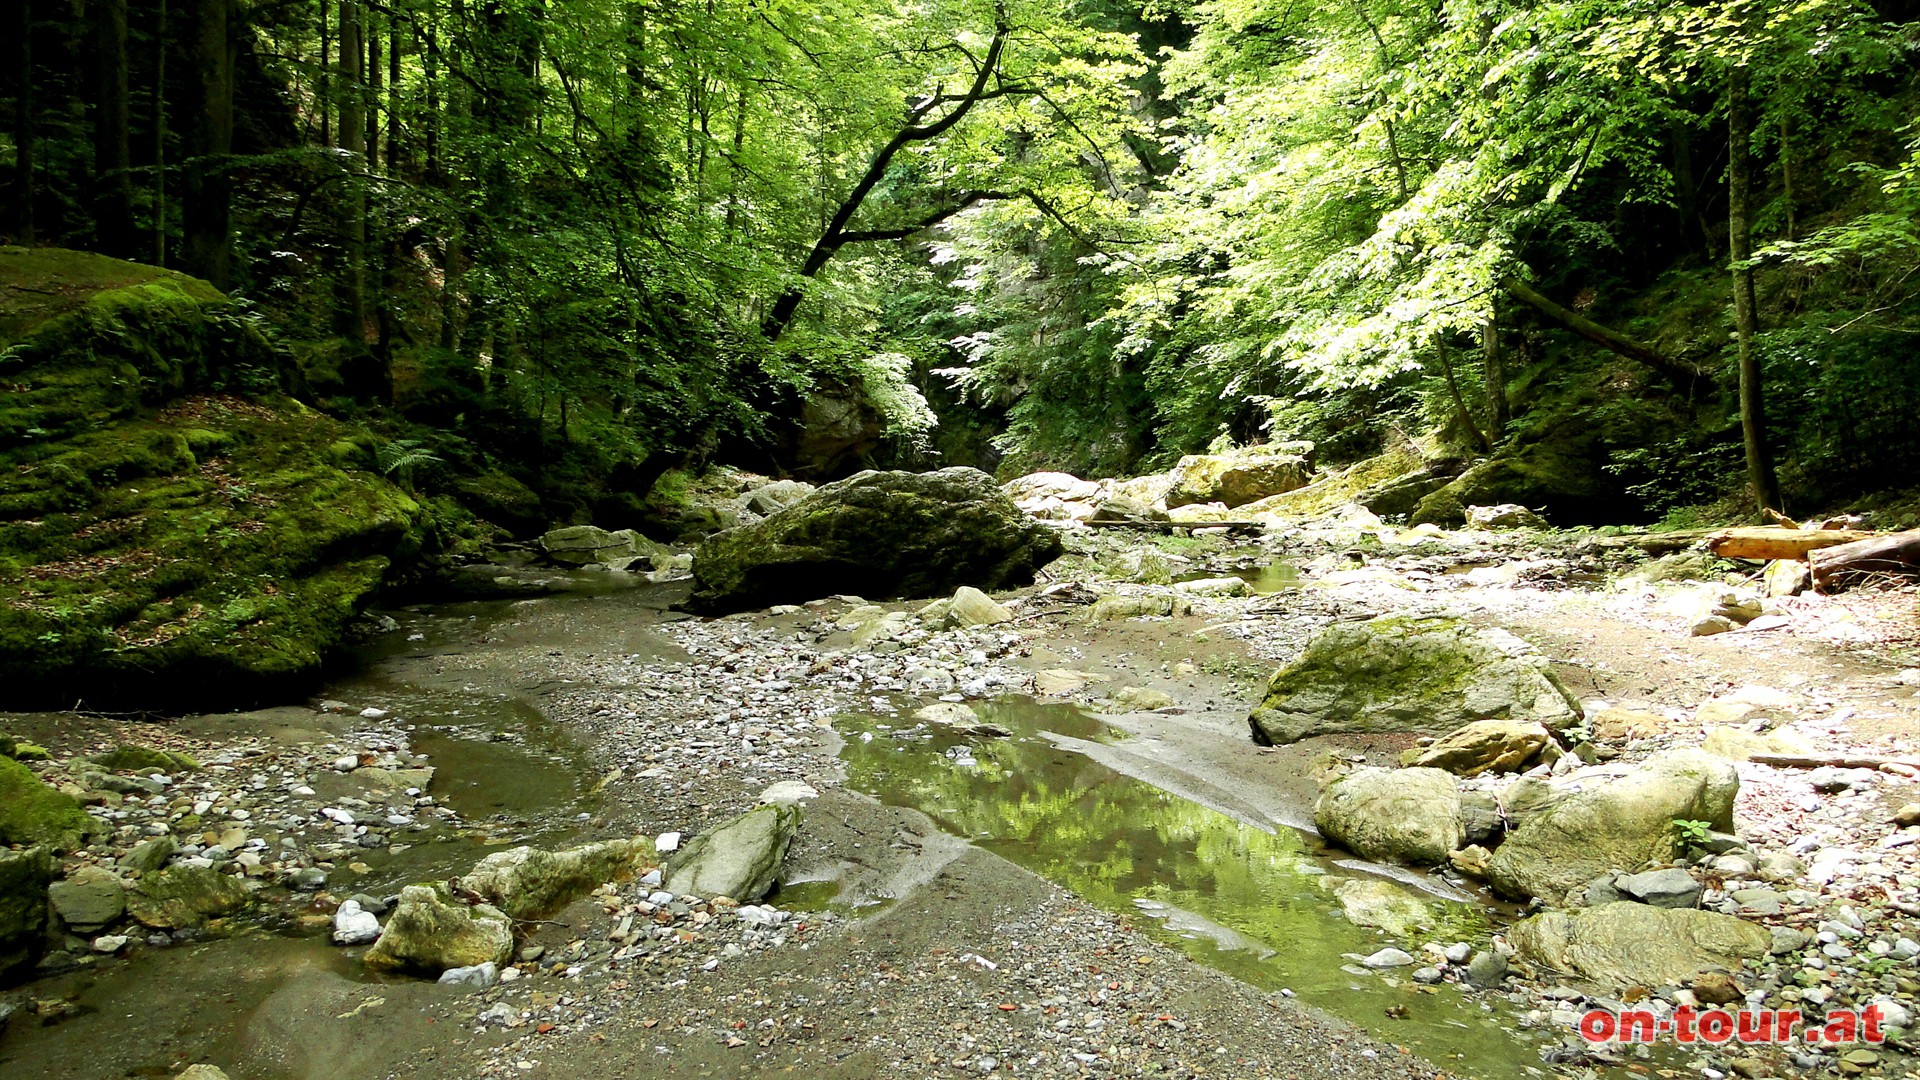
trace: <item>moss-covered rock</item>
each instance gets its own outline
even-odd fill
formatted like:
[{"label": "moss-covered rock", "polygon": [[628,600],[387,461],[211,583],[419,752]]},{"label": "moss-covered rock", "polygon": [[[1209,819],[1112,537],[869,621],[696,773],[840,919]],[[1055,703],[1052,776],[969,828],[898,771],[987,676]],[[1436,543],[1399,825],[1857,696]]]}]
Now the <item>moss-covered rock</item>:
[{"label": "moss-covered rock", "polygon": [[100,826],[73,798],[48,786],[23,764],[9,758],[0,757],[0,845],[46,845],[61,851],[70,851],[79,847]]},{"label": "moss-covered rock", "polygon": [[689,603],[697,612],[724,613],[847,593],[874,598],[910,598],[948,595],[963,584],[994,592],[1030,583],[1036,570],[1062,553],[1060,536],[1021,511],[987,474],[968,468],[951,468],[929,473],[866,472],[825,487],[760,521],[719,533],[700,547],[693,564],[695,591]]},{"label": "moss-covered rock", "polygon": [[48,849],[35,847],[22,851],[0,850],[0,983],[29,969],[44,948],[49,916],[49,887],[54,874],[54,861]]},{"label": "moss-covered rock", "polygon": [[1536,965],[1586,980],[1613,995],[1632,989],[1686,984],[1703,971],[1740,970],[1746,962],[1766,958],[1773,939],[1766,928],[1731,916],[1709,911],[1664,909],[1622,900],[1582,910],[1545,912],[1512,926],[1507,935],[1519,954]]},{"label": "moss-covered rock", "polygon": [[1314,824],[1327,838],[1370,860],[1421,865],[1445,865],[1449,853],[1462,846],[1464,829],[1458,781],[1451,773],[1429,768],[1390,769],[1362,768],[1333,779],[1322,791],[1314,807]]},{"label": "moss-covered rock", "polygon": [[338,459],[333,447],[354,444],[356,432],[279,393],[291,363],[240,310],[203,282],[159,269],[71,252],[0,247],[0,476],[0,682],[17,698],[70,698],[83,671],[86,698],[255,697],[277,680],[312,675],[397,556],[411,555],[423,511],[414,500],[382,479]]},{"label": "moss-covered rock", "polygon": [[522,921],[547,918],[605,883],[629,881],[654,863],[656,854],[654,841],[650,838],[600,842],[556,852],[524,846],[490,855],[459,881],[461,887],[490,901],[511,918]]},{"label": "moss-covered rock", "polygon": [[250,896],[244,882],[209,868],[182,865],[168,868],[142,877],[125,898],[127,914],[148,928],[170,930],[198,926],[210,919],[237,911],[249,902]]},{"label": "moss-covered rock", "polygon": [[114,771],[144,773],[158,772],[167,774],[198,771],[199,765],[190,755],[137,745],[123,745],[111,751],[95,755],[89,761]]},{"label": "moss-covered rock", "polygon": [[1313,444],[1304,441],[1249,447],[1217,455],[1197,455],[1182,457],[1173,471],[1172,484],[1165,497],[1165,506],[1170,509],[1186,505],[1219,502],[1231,509],[1305,487],[1313,480]]},{"label": "moss-covered rock", "polygon": [[445,884],[407,886],[377,941],[363,958],[368,967],[383,970],[400,970],[435,975],[450,968],[475,966],[485,963],[504,963],[511,956],[513,944],[511,920],[498,909],[488,904],[469,906],[455,901]]},{"label": "moss-covered rock", "polygon": [[1580,719],[1580,705],[1552,673],[1547,660],[1528,644],[1503,631],[1476,629],[1457,620],[1438,617],[1383,616],[1363,623],[1337,624],[1318,634],[1298,661],[1274,674],[1264,698],[1248,718],[1256,742],[1286,744],[1316,735],[1359,732],[1445,733],[1476,719],[1535,721],[1557,731]]}]

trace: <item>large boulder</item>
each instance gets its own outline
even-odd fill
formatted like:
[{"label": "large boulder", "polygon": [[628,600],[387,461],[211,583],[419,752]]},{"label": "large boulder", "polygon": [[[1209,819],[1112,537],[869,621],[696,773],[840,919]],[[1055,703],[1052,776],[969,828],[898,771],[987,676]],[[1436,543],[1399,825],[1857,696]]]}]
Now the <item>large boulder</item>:
[{"label": "large boulder", "polygon": [[1464,777],[1519,771],[1551,742],[1550,732],[1535,720],[1495,719],[1475,721],[1447,734],[1428,746],[1409,751],[1406,764],[1418,767],[1438,768]]},{"label": "large boulder", "polygon": [[1694,909],[1664,909],[1624,900],[1572,911],[1546,911],[1510,927],[1507,938],[1521,956],[1538,965],[1588,981],[1614,996],[1633,988],[1650,989],[1662,986],[1687,985],[1701,972],[1738,970],[1747,961],[1767,957],[1773,937],[1765,928],[1729,915]]},{"label": "large boulder", "polygon": [[1395,769],[1361,768],[1333,779],[1322,791],[1314,807],[1314,823],[1327,838],[1370,860],[1419,865],[1444,865],[1449,853],[1462,846],[1464,830],[1457,779],[1451,774],[1434,768]]},{"label": "large boulder", "polygon": [[551,530],[540,538],[540,547],[550,560],[567,565],[604,564],[620,558],[630,558],[643,553],[641,544],[650,550],[653,546],[631,530],[610,531],[591,525],[578,525]]},{"label": "large boulder", "polygon": [[825,487],[762,520],[713,536],[697,550],[693,567],[695,590],[688,604],[695,611],[717,614],[848,593],[874,598],[905,598],[947,595],[963,584],[994,591],[1031,583],[1036,570],[1062,553],[1060,536],[1022,513],[987,474],[966,467],[927,473],[864,472]]},{"label": "large boulder", "polygon": [[1315,637],[1299,660],[1273,675],[1262,702],[1249,715],[1254,740],[1264,744],[1284,744],[1331,733],[1414,732],[1439,735],[1476,720],[1497,719],[1537,723],[1555,731],[1578,722],[1582,710],[1536,649],[1505,631],[1474,628],[1458,620],[1435,617],[1384,616],[1366,622],[1333,625]]},{"label": "large boulder", "polygon": [[48,786],[26,766],[10,758],[0,757],[0,845],[47,845],[59,851],[72,851],[81,846],[87,837],[102,827],[73,798]]},{"label": "large boulder", "polygon": [[183,929],[201,925],[209,919],[231,913],[245,906],[251,897],[247,887],[238,879],[204,867],[178,865],[143,876],[126,895],[126,911],[134,920],[149,928],[165,930]]},{"label": "large boulder", "polygon": [[1515,898],[1537,897],[1556,905],[1589,882],[1612,871],[1634,872],[1653,864],[1671,861],[1682,849],[1675,821],[1703,821],[1717,831],[1732,832],[1732,809],[1740,781],[1730,762],[1692,749],[1660,754],[1637,769],[1601,768],[1560,786],[1580,788],[1529,818],[1507,838],[1489,861],[1487,878],[1499,894]]},{"label": "large boulder", "polygon": [[667,888],[676,893],[713,897],[722,896],[744,903],[756,902],[770,891],[801,819],[800,807],[789,803],[763,805],[740,815],[699,836],[683,848],[668,865],[665,880]]},{"label": "large boulder", "polygon": [[54,861],[48,849],[36,847],[21,851],[0,850],[0,982],[27,969],[37,960],[45,944],[49,909],[48,891],[54,872]]},{"label": "large boulder", "polygon": [[464,889],[481,896],[515,920],[543,919],[605,883],[629,880],[654,862],[655,845],[653,839],[598,842],[557,852],[524,846],[491,854],[458,882]]},{"label": "large boulder", "polygon": [[1311,482],[1313,470],[1313,444],[1307,441],[1253,446],[1216,455],[1192,455],[1181,458],[1173,472],[1173,482],[1165,497],[1166,508],[1218,502],[1230,509],[1305,487]]},{"label": "large boulder", "polygon": [[170,271],[70,251],[0,247],[0,680],[11,702],[57,700],[69,706],[77,685],[92,703],[115,698],[161,703],[189,696],[197,703],[262,696],[291,678],[312,677],[396,560],[417,552],[427,514],[413,498],[373,472],[375,438],[284,396],[296,364],[257,330],[250,316],[205,283]]},{"label": "large boulder", "polygon": [[471,906],[455,901],[444,884],[406,886],[378,939],[364,957],[364,963],[373,969],[398,970],[436,976],[447,969],[506,963],[513,950],[512,923],[506,914],[489,904]]}]

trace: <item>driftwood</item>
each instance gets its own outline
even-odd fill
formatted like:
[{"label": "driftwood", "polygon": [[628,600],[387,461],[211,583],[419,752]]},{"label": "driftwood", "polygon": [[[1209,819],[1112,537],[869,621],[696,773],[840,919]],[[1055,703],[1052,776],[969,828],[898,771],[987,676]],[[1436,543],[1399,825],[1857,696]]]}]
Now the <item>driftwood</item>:
[{"label": "driftwood", "polygon": [[1875,534],[1850,530],[1826,529],[1794,529],[1767,526],[1729,528],[1712,533],[1706,539],[1707,548],[1719,557],[1772,561],[1782,559],[1806,560],[1813,551],[1871,539]]},{"label": "driftwood", "polygon": [[1671,554],[1689,549],[1712,533],[1707,530],[1689,529],[1662,532],[1628,533],[1589,537],[1582,542],[1595,550],[1609,551],[1625,549],[1635,549],[1654,556]]},{"label": "driftwood", "polygon": [[1920,578],[1920,529],[1871,537],[1810,552],[1813,585],[1819,592],[1835,592],[1873,577],[1889,575]]},{"label": "driftwood", "polygon": [[1090,520],[1083,523],[1090,527],[1101,528],[1125,528],[1164,532],[1216,528],[1220,528],[1235,532],[1263,531],[1266,526],[1257,522],[1231,522],[1189,521],[1185,522],[1138,520]]},{"label": "driftwood", "polygon": [[1831,756],[1827,757],[1792,755],[1754,754],[1749,757],[1752,762],[1782,768],[1804,768],[1811,769],[1824,767],[1877,769],[1889,765],[1920,769],[1920,760],[1877,756]]}]

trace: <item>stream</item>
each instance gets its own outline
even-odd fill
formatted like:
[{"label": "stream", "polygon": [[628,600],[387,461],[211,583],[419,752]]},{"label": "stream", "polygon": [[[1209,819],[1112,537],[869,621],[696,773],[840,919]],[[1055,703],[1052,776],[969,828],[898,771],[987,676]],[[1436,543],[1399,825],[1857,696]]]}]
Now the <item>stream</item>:
[{"label": "stream", "polygon": [[[1345,919],[1336,889],[1379,872],[1321,848],[1311,835],[1261,819],[1225,797],[1177,794],[1117,770],[1126,734],[1073,707],[1009,698],[976,704],[981,717],[1013,733],[1002,740],[973,738],[891,717],[847,716],[836,724],[849,787],[889,804],[922,811],[942,828],[1052,881],[1207,965],[1335,1014],[1458,1073],[1490,1079],[1542,1074],[1536,1038],[1515,1030],[1505,998],[1413,985],[1410,967],[1384,974],[1359,969],[1354,959],[1400,942]],[[651,589],[609,589],[602,575],[583,575],[581,591],[542,599],[433,605],[391,613],[398,627],[361,651],[359,668],[324,687],[320,697],[379,704],[407,721],[412,749],[437,769],[429,792],[459,812],[459,823],[394,852],[368,851],[361,876],[339,892],[391,893],[407,882],[452,877],[506,844],[566,845],[598,808],[596,769],[589,751],[539,710],[539,679],[507,662],[447,671],[437,658],[492,649],[582,649],[572,614],[590,605],[603,629],[610,617],[633,635],[619,646],[643,648],[669,616]],[[0,1064],[9,1076],[72,1075],[60,1065],[91,1054],[114,1075],[167,1075],[162,1063],[205,1056],[205,1048],[258,1037],[259,1013],[287,980],[322,975],[335,983],[380,981],[327,939],[295,899],[230,937],[140,953],[131,960],[84,967],[36,983],[33,997],[68,997],[75,1008],[57,1025],[13,1024],[0,1043]],[[1410,875],[1403,881],[1426,889],[1434,940],[1485,942],[1489,916],[1486,907]],[[830,883],[796,882],[772,900],[785,908],[811,908],[834,902]],[[1288,587],[1298,573],[1284,564],[1246,572],[1262,592]],[[371,1044],[342,1048],[336,1075],[353,1076],[364,1055],[398,1051]],[[390,984],[402,1003],[439,988],[403,980]],[[403,1043],[411,1024],[404,1008],[387,1016]],[[48,715],[13,722],[30,730],[59,722]],[[566,618],[509,619],[539,608]]]}]

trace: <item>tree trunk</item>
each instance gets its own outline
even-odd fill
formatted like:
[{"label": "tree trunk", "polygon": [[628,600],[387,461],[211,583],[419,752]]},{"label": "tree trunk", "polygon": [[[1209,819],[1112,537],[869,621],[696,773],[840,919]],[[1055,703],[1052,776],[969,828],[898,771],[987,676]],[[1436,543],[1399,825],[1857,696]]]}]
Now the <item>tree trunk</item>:
[{"label": "tree trunk", "polygon": [[34,206],[35,198],[34,165],[36,107],[34,92],[32,45],[33,19],[31,10],[32,0],[20,0],[13,29],[16,39],[13,133],[15,162],[12,189],[14,242],[31,245],[35,237]]},{"label": "tree trunk", "polygon": [[1443,339],[1436,337],[1435,343],[1445,380],[1460,423],[1466,428],[1482,451],[1491,454],[1494,444],[1474,420],[1458,384],[1448,347]]},{"label": "tree trunk", "polygon": [[1757,510],[1782,509],[1777,480],[1767,443],[1762,372],[1754,341],[1757,334],[1757,306],[1751,254],[1751,162],[1752,112],[1748,71],[1738,67],[1731,73],[1729,85],[1729,155],[1728,176],[1729,242],[1734,296],[1735,326],[1738,345],[1738,389],[1749,486]]},{"label": "tree trunk", "polygon": [[[366,122],[362,92],[362,68],[366,55],[358,0],[338,0],[338,68],[337,72],[338,130],[341,148],[358,157],[347,166],[358,171],[366,169]],[[366,334],[366,184],[357,178],[348,180],[342,208],[344,263],[341,287],[340,331],[352,341],[364,343]]]},{"label": "tree trunk", "polygon": [[233,55],[229,0],[193,0],[193,41],[195,105],[189,126],[183,200],[184,266],[189,273],[202,277],[224,290],[231,286],[231,180],[230,163],[233,129]]},{"label": "tree trunk", "polygon": [[388,66],[386,118],[387,122],[387,146],[386,155],[389,175],[398,177],[399,165],[405,162],[401,123],[402,37],[399,23],[394,21],[389,23],[387,60]]},{"label": "tree trunk", "polygon": [[91,16],[95,32],[96,85],[95,89],[94,138],[95,193],[94,210],[96,245],[102,252],[124,258],[135,256],[135,234],[131,162],[126,0],[95,0],[97,6]]},{"label": "tree trunk", "polygon": [[320,120],[320,143],[324,146],[333,147],[332,118],[334,108],[331,69],[331,52],[333,25],[328,16],[330,4],[325,0],[319,4],[319,67],[316,90],[316,102]]},{"label": "tree trunk", "polygon": [[1867,538],[1873,534],[1848,530],[1799,529],[1762,526],[1758,527],[1742,527],[1720,530],[1707,536],[1706,547],[1718,557],[1772,561],[1781,559],[1806,560],[1810,552],[1823,548],[1845,545]]},{"label": "tree trunk", "polygon": [[168,0],[159,0],[155,41],[155,83],[152,97],[153,113],[154,208],[153,223],[153,265],[165,267],[167,260],[168,221],[166,191],[166,149],[167,125],[166,102],[166,64],[168,49]]},{"label": "tree trunk", "polygon": [[[380,116],[383,103],[383,54],[378,16],[371,11],[363,12],[363,33],[366,40],[367,55],[363,70],[365,74],[367,90],[366,107],[366,141],[368,172],[377,172],[382,158],[380,140],[382,126]],[[388,151],[390,165],[390,147]]]},{"label": "tree trunk", "polygon": [[1820,592],[1831,593],[1876,577],[1905,579],[1920,576],[1920,529],[1860,540],[1846,544],[1823,548],[1809,554],[1813,586]]},{"label": "tree trunk", "polygon": [[1507,374],[1498,325],[1498,309],[1496,304],[1484,324],[1482,334],[1483,364],[1486,396],[1490,416],[1488,436],[1495,445],[1503,439],[1505,429],[1510,420],[1510,405],[1507,393]]}]

